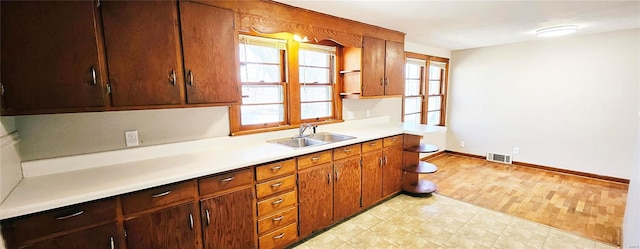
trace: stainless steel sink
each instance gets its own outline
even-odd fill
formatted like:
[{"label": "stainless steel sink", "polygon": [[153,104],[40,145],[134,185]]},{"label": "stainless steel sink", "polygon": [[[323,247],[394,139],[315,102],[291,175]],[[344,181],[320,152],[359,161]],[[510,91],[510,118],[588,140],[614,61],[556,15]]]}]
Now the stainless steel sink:
[{"label": "stainless steel sink", "polygon": [[299,148],[303,148],[338,142],[351,139],[355,139],[357,137],[348,136],[344,135],[325,132],[323,132],[302,137],[286,138],[279,139],[267,141],[273,143],[284,145],[295,149]]}]

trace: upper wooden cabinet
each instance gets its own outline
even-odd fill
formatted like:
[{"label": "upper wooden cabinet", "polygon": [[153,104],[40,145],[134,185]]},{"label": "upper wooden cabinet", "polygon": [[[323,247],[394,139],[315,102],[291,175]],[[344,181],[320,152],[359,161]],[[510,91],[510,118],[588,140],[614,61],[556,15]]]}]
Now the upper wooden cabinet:
[{"label": "upper wooden cabinet", "polygon": [[214,103],[235,103],[240,101],[241,97],[239,86],[238,49],[237,45],[238,34],[235,28],[233,11],[190,2],[181,2],[180,9],[186,85],[187,103],[191,104]]},{"label": "upper wooden cabinet", "polygon": [[59,1],[46,2],[14,1],[1,1],[1,48],[2,96],[3,100],[2,115],[61,112],[66,109],[87,110],[99,110],[106,105],[106,93],[103,67],[99,60],[99,46],[96,17],[98,13],[96,5],[90,1]]},{"label": "upper wooden cabinet", "polygon": [[363,97],[373,97],[402,95],[404,87],[403,77],[404,53],[404,44],[370,37],[363,36],[363,48],[358,48],[344,47],[344,70],[342,71],[344,82],[343,92],[347,94],[359,94]]},{"label": "upper wooden cabinet", "polygon": [[102,12],[106,51],[108,62],[113,106],[177,105],[182,103],[183,87],[182,66],[180,52],[177,3],[168,1],[146,1],[142,2],[134,1],[102,1]]}]

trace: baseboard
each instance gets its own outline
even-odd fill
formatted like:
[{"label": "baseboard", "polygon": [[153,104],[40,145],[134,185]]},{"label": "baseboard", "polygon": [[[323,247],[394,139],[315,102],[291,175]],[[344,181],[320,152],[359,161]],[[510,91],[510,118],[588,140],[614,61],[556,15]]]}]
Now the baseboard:
[{"label": "baseboard", "polygon": [[[630,180],[628,179],[620,178],[589,173],[557,168],[546,166],[534,164],[524,162],[512,161],[513,165],[523,166],[533,168],[549,171],[561,173],[578,176],[591,178],[596,179],[609,181],[626,184],[629,184]],[[486,157],[484,156],[452,151],[447,150],[442,153],[444,153],[463,156],[482,159],[486,159]]]}]

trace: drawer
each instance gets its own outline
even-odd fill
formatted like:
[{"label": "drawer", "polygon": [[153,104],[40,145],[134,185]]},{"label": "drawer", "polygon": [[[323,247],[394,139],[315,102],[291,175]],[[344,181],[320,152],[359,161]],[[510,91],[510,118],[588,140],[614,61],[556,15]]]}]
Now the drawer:
[{"label": "drawer", "polygon": [[361,145],[359,144],[354,144],[356,145],[351,145],[337,148],[333,149],[333,160],[337,160],[360,154],[361,152]]},{"label": "drawer", "polygon": [[328,151],[324,151],[307,155],[298,157],[298,169],[302,169],[329,162],[332,160],[332,152],[333,151],[329,150]]},{"label": "drawer", "polygon": [[274,231],[263,236],[259,237],[259,249],[281,248],[293,242],[297,239],[297,223],[292,224],[285,227]]},{"label": "drawer", "polygon": [[259,199],[265,197],[278,193],[280,193],[291,190],[295,188],[296,182],[295,174],[287,177],[280,178],[259,184],[256,185],[257,198]]},{"label": "drawer", "polygon": [[200,195],[206,195],[211,194],[236,187],[243,186],[248,186],[253,185],[253,168],[249,168],[244,170],[232,172],[205,178],[199,180],[199,187]]},{"label": "drawer", "polygon": [[287,193],[277,196],[261,201],[257,203],[258,216],[261,217],[265,215],[268,215],[280,209],[289,207],[290,206],[295,206],[296,202],[296,191],[292,191]]},{"label": "drawer", "polygon": [[383,147],[388,147],[398,145],[402,145],[403,143],[403,135],[398,135],[396,136],[388,137],[383,139]]},{"label": "drawer", "polygon": [[[17,219],[11,221],[10,225],[13,229],[16,244],[20,244],[27,241],[58,232],[61,232],[93,224],[116,219],[116,202],[113,197],[108,199],[61,208]],[[8,224],[3,222],[2,226],[7,226]]]},{"label": "drawer", "polygon": [[374,140],[362,143],[362,153],[365,153],[370,151],[382,149],[383,145],[382,139],[376,139],[378,140]]},{"label": "drawer", "polygon": [[284,161],[263,165],[256,167],[256,180],[259,181],[276,177],[291,174],[295,171],[296,162],[294,158]]},{"label": "drawer", "polygon": [[153,208],[183,201],[194,200],[195,198],[195,180],[157,187],[128,194],[122,196],[122,202],[123,212],[125,215],[142,211]]},{"label": "drawer", "polygon": [[294,207],[289,209],[264,218],[258,221],[258,234],[263,234],[270,231],[284,226],[291,223],[295,223],[297,220],[297,208]]}]

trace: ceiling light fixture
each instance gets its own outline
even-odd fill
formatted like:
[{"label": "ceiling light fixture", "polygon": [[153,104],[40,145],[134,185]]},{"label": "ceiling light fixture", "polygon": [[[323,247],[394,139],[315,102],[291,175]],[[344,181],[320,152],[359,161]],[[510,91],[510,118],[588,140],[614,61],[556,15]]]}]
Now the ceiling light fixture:
[{"label": "ceiling light fixture", "polygon": [[567,25],[563,26],[559,26],[541,29],[537,30],[536,32],[536,36],[541,37],[551,37],[564,35],[576,32],[578,27],[577,25]]}]

